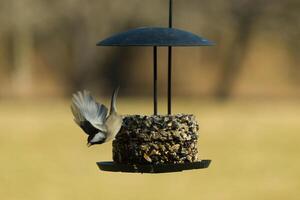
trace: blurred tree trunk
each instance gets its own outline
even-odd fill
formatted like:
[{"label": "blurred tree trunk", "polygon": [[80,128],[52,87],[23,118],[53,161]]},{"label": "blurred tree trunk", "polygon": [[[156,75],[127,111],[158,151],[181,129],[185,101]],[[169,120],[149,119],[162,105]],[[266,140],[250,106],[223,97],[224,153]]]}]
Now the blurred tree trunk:
[{"label": "blurred tree trunk", "polygon": [[30,25],[28,25],[24,11],[25,8],[21,5],[23,5],[21,1],[12,1],[12,12],[14,16],[12,17],[14,27],[13,28],[13,46],[14,66],[14,70],[12,74],[12,83],[13,89],[16,93],[17,96],[22,95],[27,95],[32,92],[32,66],[33,46],[34,42],[33,41],[33,36],[31,28],[30,30]]},{"label": "blurred tree trunk", "polygon": [[15,91],[16,91],[17,95],[25,95],[31,92],[32,88],[32,63],[33,39],[31,34],[30,31],[26,30],[22,29],[24,30],[15,30],[14,35],[14,71],[12,77],[13,86]]},{"label": "blurred tree trunk", "polygon": [[231,8],[231,16],[235,26],[234,29],[234,39],[232,40],[230,45],[227,49],[227,53],[223,62],[223,67],[221,70],[220,77],[216,89],[216,95],[217,99],[224,100],[228,99],[232,93],[233,88],[236,84],[235,82],[238,76],[245,58],[246,54],[252,35],[252,29],[255,22],[259,16],[260,12],[262,8],[262,3],[256,0],[232,0],[230,8]]}]

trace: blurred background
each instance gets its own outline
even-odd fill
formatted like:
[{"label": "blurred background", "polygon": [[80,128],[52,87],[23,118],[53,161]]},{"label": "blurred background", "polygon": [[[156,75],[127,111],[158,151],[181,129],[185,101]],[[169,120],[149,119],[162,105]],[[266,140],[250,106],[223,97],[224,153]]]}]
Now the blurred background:
[{"label": "blurred background", "polygon": [[[69,107],[71,94],[76,90],[88,89],[105,103],[109,103],[109,96],[114,86],[120,85],[119,111],[123,114],[152,114],[152,49],[143,47],[125,48],[95,47],[97,42],[119,32],[142,26],[168,26],[168,0],[50,0],[0,0],[0,158],[0,199],[7,199],[155,199],[272,199],[298,199],[300,184],[299,137],[300,127],[300,55],[300,1],[296,0],[184,0],[174,0],[174,26],[197,34],[216,42],[217,46],[198,48],[174,48],[174,113],[195,113],[200,123],[200,157],[214,160],[207,170],[161,175],[137,175],[102,173],[98,171],[95,162],[102,160],[111,160],[111,144],[86,149],[85,136],[73,122]],[[159,48],[159,75],[160,113],[166,113],[167,48]]]}]

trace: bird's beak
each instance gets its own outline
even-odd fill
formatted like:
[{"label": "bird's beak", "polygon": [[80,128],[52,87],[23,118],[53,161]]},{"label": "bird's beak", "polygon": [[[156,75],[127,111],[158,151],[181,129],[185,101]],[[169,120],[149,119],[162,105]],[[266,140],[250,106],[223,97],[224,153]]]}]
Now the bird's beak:
[{"label": "bird's beak", "polygon": [[93,145],[91,143],[87,143],[87,147],[91,147]]}]

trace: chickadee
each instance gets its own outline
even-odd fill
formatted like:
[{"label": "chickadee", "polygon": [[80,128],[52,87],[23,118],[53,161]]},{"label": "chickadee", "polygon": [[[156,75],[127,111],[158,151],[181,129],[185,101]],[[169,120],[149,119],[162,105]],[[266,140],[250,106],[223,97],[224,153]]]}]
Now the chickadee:
[{"label": "chickadee", "polygon": [[102,144],[109,141],[114,138],[121,128],[122,124],[122,117],[117,114],[116,107],[116,100],[119,88],[114,90],[111,101],[110,113],[107,117],[108,110],[106,106],[102,104],[97,103],[94,99],[90,94],[90,92],[84,90],[83,92],[77,92],[77,94],[73,94],[71,109],[74,116],[74,120],[82,129],[88,136],[87,142],[87,146],[89,147],[96,144]]}]

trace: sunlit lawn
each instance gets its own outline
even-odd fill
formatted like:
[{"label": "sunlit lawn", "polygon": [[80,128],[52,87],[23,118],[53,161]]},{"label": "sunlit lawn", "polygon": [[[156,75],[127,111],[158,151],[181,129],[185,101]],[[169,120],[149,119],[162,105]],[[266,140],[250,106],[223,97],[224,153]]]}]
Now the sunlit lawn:
[{"label": "sunlit lawn", "polygon": [[[1,127],[0,140],[0,199],[7,200],[15,199],[30,200],[57,200],[120,199],[141,200],[167,199],[176,200],[182,199],[193,200],[268,200],[299,199],[300,193],[300,162],[299,158],[300,146],[300,103],[292,102],[249,101],[222,103],[203,101],[187,101],[175,100],[174,111],[180,113],[195,113],[200,124],[200,157],[214,160],[209,169],[171,174],[154,175],[128,174],[99,172],[95,161],[111,160],[111,143],[87,149],[85,136],[73,122],[68,103],[60,101],[45,101],[41,100],[37,102],[11,102],[5,101],[0,103],[0,123]],[[128,99],[119,99],[119,111],[124,114],[151,114],[151,101],[132,101]]]}]

